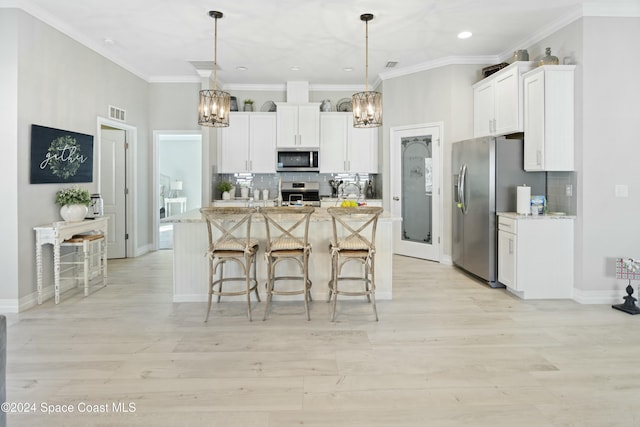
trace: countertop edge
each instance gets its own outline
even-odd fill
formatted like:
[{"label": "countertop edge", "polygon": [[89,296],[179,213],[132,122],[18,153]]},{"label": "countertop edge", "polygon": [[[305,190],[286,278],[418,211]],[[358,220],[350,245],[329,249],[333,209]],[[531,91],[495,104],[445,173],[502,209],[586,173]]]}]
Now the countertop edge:
[{"label": "countertop edge", "polygon": [[578,216],[574,215],[561,214],[557,215],[553,214],[535,215],[526,215],[520,214],[513,212],[497,212],[496,215],[499,216],[503,216],[507,218],[518,220],[543,220],[566,219],[574,219]]},{"label": "countertop edge", "polygon": [[[194,209],[189,211],[162,219],[159,221],[162,223],[203,223],[205,222],[201,215],[199,209]],[[316,208],[316,210],[311,217],[311,222],[318,222],[331,221],[331,216],[326,212],[326,208]],[[395,215],[388,211],[384,211],[379,218],[379,222],[391,222],[400,221],[401,217]],[[264,222],[264,218],[259,214],[255,216],[254,222]]]}]

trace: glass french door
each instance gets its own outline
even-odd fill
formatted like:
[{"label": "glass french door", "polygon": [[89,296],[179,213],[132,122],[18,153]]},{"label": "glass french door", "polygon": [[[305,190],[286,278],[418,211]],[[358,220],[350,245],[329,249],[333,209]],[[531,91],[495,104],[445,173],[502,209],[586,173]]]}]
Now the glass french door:
[{"label": "glass french door", "polygon": [[440,150],[440,125],[417,125],[392,128],[390,141],[391,149],[391,211],[402,218],[394,231],[394,253],[436,261],[440,261],[440,167],[441,163]]}]

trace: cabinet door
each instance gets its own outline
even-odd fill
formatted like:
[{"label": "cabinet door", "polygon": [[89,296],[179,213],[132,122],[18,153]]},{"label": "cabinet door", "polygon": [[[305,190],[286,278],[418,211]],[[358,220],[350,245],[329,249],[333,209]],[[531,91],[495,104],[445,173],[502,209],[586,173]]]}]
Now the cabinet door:
[{"label": "cabinet door", "polygon": [[[351,135],[350,142],[348,148],[347,157],[349,164],[350,172],[378,173],[378,128],[354,128],[350,123]],[[352,124],[352,115],[350,122]]]},{"label": "cabinet door", "polygon": [[219,146],[218,169],[219,173],[234,173],[247,171],[249,155],[249,114],[231,114],[229,127],[222,128],[219,134],[220,137]]},{"label": "cabinet door", "polygon": [[277,118],[277,128],[276,132],[277,136],[277,147],[293,147],[298,145],[298,106],[279,103],[277,106],[277,110],[276,114]]},{"label": "cabinet door", "polygon": [[494,111],[495,119],[493,133],[496,135],[504,135],[522,131],[522,108],[520,100],[520,76],[518,68],[513,68],[495,78],[495,100]]},{"label": "cabinet door", "polygon": [[526,135],[524,145],[524,169],[528,171],[537,171],[544,170],[544,144],[545,122],[545,111],[544,90],[545,82],[544,73],[540,72],[524,78],[524,130]]},{"label": "cabinet door", "polygon": [[347,171],[346,158],[346,148],[348,143],[349,127],[349,118],[352,114],[344,113],[324,113],[320,115],[320,134],[321,136],[319,154],[319,168],[321,173],[338,173]]},{"label": "cabinet door", "polygon": [[298,145],[304,147],[319,147],[320,136],[319,121],[320,113],[318,104],[311,104],[309,105],[302,105],[298,106],[298,136],[299,134]]},{"label": "cabinet door", "polygon": [[517,275],[516,266],[516,243],[517,235],[503,231],[498,231],[498,281],[508,287],[517,290],[517,284],[516,279]]},{"label": "cabinet door", "polygon": [[493,133],[494,108],[494,89],[493,80],[492,80],[474,88],[474,136],[478,137],[490,135]]},{"label": "cabinet door", "polygon": [[276,118],[274,114],[262,113],[257,113],[250,116],[249,133],[249,170],[254,173],[276,173]]}]

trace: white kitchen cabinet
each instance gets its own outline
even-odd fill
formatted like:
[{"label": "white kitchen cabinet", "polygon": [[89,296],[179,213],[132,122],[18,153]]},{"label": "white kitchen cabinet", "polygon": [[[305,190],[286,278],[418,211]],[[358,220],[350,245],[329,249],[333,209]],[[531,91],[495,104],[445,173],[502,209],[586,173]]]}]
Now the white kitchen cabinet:
[{"label": "white kitchen cabinet", "polygon": [[319,147],[320,127],[319,121],[320,113],[320,103],[299,104],[277,103],[277,147]]},{"label": "white kitchen cabinet", "polygon": [[276,118],[274,113],[250,113],[232,112],[230,116],[230,127],[220,128],[219,141],[218,173],[239,173],[243,172],[260,173],[276,173]]},{"label": "white kitchen cabinet", "polygon": [[565,216],[524,216],[508,213],[498,215],[498,281],[504,285],[513,293],[524,299],[573,298],[573,218]]},{"label": "white kitchen cabinet", "polygon": [[320,113],[320,142],[319,165],[320,173],[340,173],[344,172],[359,173],[378,173],[378,153],[377,128],[353,128],[353,113]]},{"label": "white kitchen cabinet", "polygon": [[524,75],[524,130],[525,134],[524,151],[524,169],[528,171],[574,171],[574,65],[553,65],[539,67]]},{"label": "white kitchen cabinet", "polygon": [[523,107],[522,84],[522,74],[533,67],[533,62],[526,62],[520,61],[512,64],[484,79],[473,86],[474,96],[474,136],[504,135],[523,131]]}]

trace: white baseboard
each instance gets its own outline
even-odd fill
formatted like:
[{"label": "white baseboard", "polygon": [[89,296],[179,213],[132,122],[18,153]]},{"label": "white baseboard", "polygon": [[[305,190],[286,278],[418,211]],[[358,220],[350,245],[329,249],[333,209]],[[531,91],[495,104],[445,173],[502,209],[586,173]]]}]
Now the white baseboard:
[{"label": "white baseboard", "polygon": [[136,249],[133,256],[136,257],[138,257],[146,254],[153,251],[154,250],[153,245],[154,244],[149,244],[144,246],[143,246]]},{"label": "white baseboard", "polygon": [[443,255],[441,260],[441,264],[448,265],[453,265],[452,257],[449,255]]},{"label": "white baseboard", "polygon": [[580,304],[619,304],[624,303],[623,297],[627,294],[616,290],[591,290],[587,291],[575,288],[573,289],[573,299]]}]

